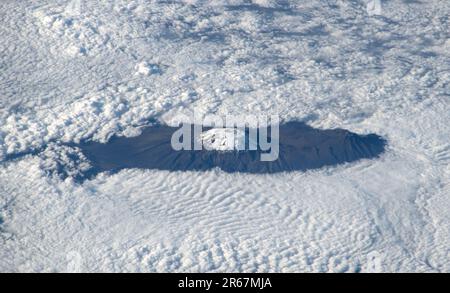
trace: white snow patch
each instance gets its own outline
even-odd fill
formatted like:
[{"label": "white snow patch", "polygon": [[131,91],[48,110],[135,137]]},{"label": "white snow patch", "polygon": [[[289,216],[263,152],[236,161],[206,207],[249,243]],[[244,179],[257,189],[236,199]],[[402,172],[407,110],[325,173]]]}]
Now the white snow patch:
[{"label": "white snow patch", "polygon": [[203,132],[202,133],[199,138],[204,148],[208,150],[227,151],[241,150],[245,150],[246,134],[244,130],[231,128],[214,128]]}]

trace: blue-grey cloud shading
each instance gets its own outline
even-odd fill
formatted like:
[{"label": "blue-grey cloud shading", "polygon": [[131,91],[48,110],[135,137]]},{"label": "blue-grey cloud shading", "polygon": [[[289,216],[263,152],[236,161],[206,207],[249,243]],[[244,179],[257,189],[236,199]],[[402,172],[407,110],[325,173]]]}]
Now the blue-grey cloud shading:
[{"label": "blue-grey cloud shading", "polygon": [[316,129],[300,122],[290,122],[280,125],[280,141],[279,156],[277,160],[270,162],[260,161],[261,150],[249,151],[234,151],[228,152],[209,150],[188,150],[174,151],[171,145],[171,136],[178,128],[161,125],[152,126],[144,129],[141,135],[132,138],[120,137],[114,137],[106,144],[95,142],[87,142],[77,146],[90,161],[93,167],[86,175],[90,177],[102,172],[116,172],[127,168],[150,169],[177,171],[206,171],[217,167],[226,172],[259,173],[273,173],[289,171],[303,171],[355,161],[367,158],[375,158],[382,154],[386,145],[386,141],[376,134],[360,135],[341,129],[326,130]]}]

